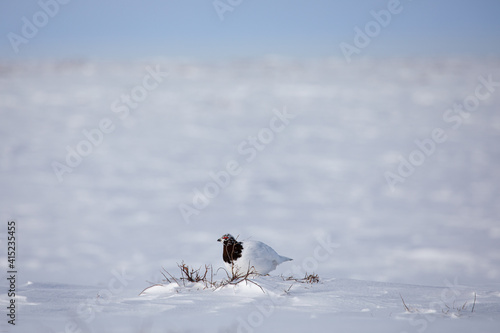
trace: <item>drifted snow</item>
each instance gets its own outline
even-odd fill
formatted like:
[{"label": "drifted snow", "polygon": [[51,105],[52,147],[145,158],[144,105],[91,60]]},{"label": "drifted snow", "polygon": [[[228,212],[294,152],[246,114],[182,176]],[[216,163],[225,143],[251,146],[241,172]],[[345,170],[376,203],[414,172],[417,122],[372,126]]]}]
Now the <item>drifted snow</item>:
[{"label": "drifted snow", "polygon": [[[27,299],[37,300],[44,303],[28,303],[26,299],[18,299],[23,316],[19,328],[42,327],[46,329],[62,330],[64,326],[72,323],[81,328],[90,327],[105,332],[163,332],[167,331],[238,332],[270,332],[281,326],[293,332],[301,332],[303,328],[323,330],[334,325],[339,329],[350,331],[372,328],[375,332],[386,330],[417,331],[425,328],[432,332],[453,328],[455,332],[468,332],[473,326],[478,330],[490,331],[498,325],[500,309],[499,293],[483,288],[474,288],[457,285],[452,288],[432,287],[342,279],[324,279],[312,284],[286,280],[277,276],[264,276],[253,279],[254,283],[245,282],[216,289],[204,288],[202,284],[188,283],[184,286],[173,283],[151,287],[140,296],[129,291],[99,301],[99,289],[92,287],[36,283],[20,288],[21,293],[28,295]],[[411,312],[405,310],[401,296]]]}]

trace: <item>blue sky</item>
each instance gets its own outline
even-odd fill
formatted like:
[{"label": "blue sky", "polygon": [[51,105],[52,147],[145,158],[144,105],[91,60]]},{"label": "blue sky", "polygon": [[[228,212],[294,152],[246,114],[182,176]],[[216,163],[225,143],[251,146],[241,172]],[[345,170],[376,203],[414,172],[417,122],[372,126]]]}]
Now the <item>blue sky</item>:
[{"label": "blue sky", "polygon": [[[370,11],[386,10],[394,0],[368,0],[364,1],[338,0],[217,0],[233,9],[222,14],[222,21],[214,6],[214,0],[147,0],[143,1],[51,0],[21,1],[8,0],[0,2],[0,58],[15,59],[46,58],[133,59],[159,56],[199,58],[203,59],[279,55],[295,57],[344,57],[339,44],[346,43],[354,46],[355,26],[364,31],[366,24],[375,20]],[[437,56],[500,55],[500,0],[400,0],[399,13],[392,15],[386,27],[379,25],[380,30],[370,39],[370,43],[352,56]],[[38,18],[38,31],[28,38],[22,32],[27,19],[33,25]],[[52,17],[45,13],[39,3],[44,3],[56,13]],[[25,39],[14,47],[12,40],[14,35]],[[53,3],[66,3],[59,5],[56,11]]]}]

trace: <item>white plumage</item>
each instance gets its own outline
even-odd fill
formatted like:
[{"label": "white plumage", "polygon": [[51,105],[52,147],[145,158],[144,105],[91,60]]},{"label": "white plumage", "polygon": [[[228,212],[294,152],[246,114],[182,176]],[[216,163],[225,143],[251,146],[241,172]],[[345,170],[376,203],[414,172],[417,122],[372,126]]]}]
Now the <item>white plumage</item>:
[{"label": "white plumage", "polygon": [[278,254],[274,249],[262,242],[249,240],[238,242],[234,237],[229,234],[226,234],[217,240],[223,242],[223,259],[229,271],[237,272],[240,274],[244,274],[250,271],[263,275],[267,274],[276,269],[277,266],[283,262],[292,260],[291,258],[285,257]]}]

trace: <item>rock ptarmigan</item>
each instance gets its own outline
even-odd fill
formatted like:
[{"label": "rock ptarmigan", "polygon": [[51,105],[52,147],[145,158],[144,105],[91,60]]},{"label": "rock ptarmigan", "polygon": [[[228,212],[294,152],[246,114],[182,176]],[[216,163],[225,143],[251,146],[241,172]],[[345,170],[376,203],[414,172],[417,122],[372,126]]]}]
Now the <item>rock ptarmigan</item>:
[{"label": "rock ptarmigan", "polygon": [[265,275],[274,270],[280,264],[286,261],[291,261],[292,259],[287,257],[281,256],[273,249],[269,246],[259,241],[252,241],[250,240],[238,242],[231,234],[225,234],[216,241],[223,242],[223,259],[229,271],[234,273],[243,274],[250,272]]}]

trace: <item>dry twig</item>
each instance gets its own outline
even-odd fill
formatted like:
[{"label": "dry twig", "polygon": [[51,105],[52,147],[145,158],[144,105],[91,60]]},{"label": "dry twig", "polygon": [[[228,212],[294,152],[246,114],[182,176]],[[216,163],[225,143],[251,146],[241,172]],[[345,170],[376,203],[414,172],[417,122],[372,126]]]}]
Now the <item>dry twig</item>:
[{"label": "dry twig", "polygon": [[400,293],[400,297],[403,303],[405,310],[405,311],[410,313],[413,312],[406,304],[401,294]]}]

